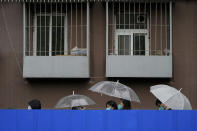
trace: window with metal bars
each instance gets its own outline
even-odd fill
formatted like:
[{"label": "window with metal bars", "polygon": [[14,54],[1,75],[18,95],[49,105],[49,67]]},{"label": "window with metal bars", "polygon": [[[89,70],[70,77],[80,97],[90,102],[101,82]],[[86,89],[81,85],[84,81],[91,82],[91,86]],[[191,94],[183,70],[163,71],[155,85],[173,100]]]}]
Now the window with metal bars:
[{"label": "window with metal bars", "polygon": [[86,3],[64,3],[60,2],[54,3],[50,3],[42,2],[38,3],[26,3],[25,16],[26,16],[25,21],[25,56],[64,56],[68,55],[77,56],[86,56],[87,54],[87,26]]},{"label": "window with metal bars", "polygon": [[107,44],[108,42],[108,55],[140,55],[144,56],[159,55],[170,55],[170,41],[169,8],[169,3],[165,2],[109,2],[108,9],[108,24],[107,22],[108,30],[107,35],[108,39]]},{"label": "window with metal bars", "polygon": [[59,16],[63,14],[61,14],[57,16],[53,14],[49,14],[41,15],[39,14],[35,16],[35,23],[34,36],[35,36],[33,40],[35,44],[34,43],[35,48],[36,56],[51,56],[60,55],[64,55],[64,47],[68,45],[65,44],[67,44],[64,38],[66,37],[64,37],[66,26],[65,22],[66,20],[65,16]]}]

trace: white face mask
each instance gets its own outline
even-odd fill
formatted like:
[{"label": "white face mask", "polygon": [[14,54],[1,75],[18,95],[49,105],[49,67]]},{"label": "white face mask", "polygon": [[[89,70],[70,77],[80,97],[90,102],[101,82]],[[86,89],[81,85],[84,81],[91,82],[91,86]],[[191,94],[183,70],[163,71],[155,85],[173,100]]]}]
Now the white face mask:
[{"label": "white face mask", "polygon": [[28,106],[29,111],[31,108],[32,110],[31,106]]}]

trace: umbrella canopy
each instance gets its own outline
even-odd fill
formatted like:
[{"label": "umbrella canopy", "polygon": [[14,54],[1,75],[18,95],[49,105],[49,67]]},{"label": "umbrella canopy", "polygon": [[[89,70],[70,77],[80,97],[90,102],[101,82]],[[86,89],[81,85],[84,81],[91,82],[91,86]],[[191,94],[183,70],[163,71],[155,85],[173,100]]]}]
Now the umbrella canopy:
[{"label": "umbrella canopy", "polygon": [[61,108],[74,107],[83,106],[94,105],[95,103],[93,100],[88,97],[83,95],[75,94],[73,92],[73,95],[66,96],[60,99],[56,105],[55,108]]},{"label": "umbrella canopy", "polygon": [[150,92],[163,103],[169,107],[170,108],[177,110],[183,110],[181,109],[187,110],[191,110],[192,108],[190,103],[187,97],[180,92],[182,90],[178,90],[170,86],[166,85],[155,85],[150,88]]},{"label": "umbrella canopy", "polygon": [[127,100],[136,102],[140,102],[139,98],[135,92],[135,91],[130,88],[127,86],[122,84],[117,81],[118,82],[106,81],[102,81],[100,82],[99,82],[93,86],[88,90],[90,90],[94,92],[96,92],[107,95],[120,98]]}]

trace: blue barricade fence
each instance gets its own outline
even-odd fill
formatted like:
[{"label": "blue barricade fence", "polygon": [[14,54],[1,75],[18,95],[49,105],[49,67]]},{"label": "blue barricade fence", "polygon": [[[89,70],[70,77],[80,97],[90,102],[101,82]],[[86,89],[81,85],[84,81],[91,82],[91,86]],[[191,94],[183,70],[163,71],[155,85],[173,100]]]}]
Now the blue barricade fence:
[{"label": "blue barricade fence", "polygon": [[0,131],[197,131],[197,111],[193,110],[194,111],[178,111],[170,110],[166,111],[148,110],[123,110],[125,111],[117,110],[113,111],[99,110],[85,110],[81,111],[77,110],[0,110]]}]

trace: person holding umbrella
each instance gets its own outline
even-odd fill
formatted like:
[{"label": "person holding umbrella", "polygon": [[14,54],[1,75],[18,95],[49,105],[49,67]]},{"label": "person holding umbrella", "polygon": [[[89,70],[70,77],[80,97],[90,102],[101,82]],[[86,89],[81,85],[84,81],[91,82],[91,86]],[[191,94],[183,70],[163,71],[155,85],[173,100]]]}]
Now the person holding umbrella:
[{"label": "person holding umbrella", "polygon": [[106,110],[117,110],[118,108],[116,102],[112,100],[111,100],[107,102],[106,105]]},{"label": "person holding umbrella", "polygon": [[168,107],[164,104],[158,99],[157,98],[155,104],[158,108],[158,110],[166,110],[167,108]]},{"label": "person holding umbrella", "polygon": [[85,106],[93,105],[96,104],[93,100],[86,96],[78,94],[74,94],[74,90],[72,95],[66,96],[60,99],[55,106],[55,108],[71,108],[73,110],[84,110],[85,108]]},{"label": "person holding umbrella", "polygon": [[177,89],[167,85],[159,84],[161,85],[155,85],[150,87],[150,91],[158,100],[156,101],[156,105],[160,105],[161,107],[162,109],[162,107],[166,110],[192,110],[192,107],[189,100],[185,95],[181,93],[181,89],[179,90],[177,90]]},{"label": "person holding umbrella", "polygon": [[139,97],[137,95],[134,90],[127,86],[123,84],[119,83],[119,81],[115,82],[111,81],[102,81],[100,82],[99,82],[94,85],[90,88],[88,89],[91,91],[103,94],[114,97],[122,99],[122,103],[123,104],[119,105],[119,108],[125,107],[123,108],[127,109],[125,108],[129,109],[131,105],[130,102],[135,102],[140,103]]},{"label": "person holding umbrella", "polygon": [[[118,104],[118,109],[131,109],[131,102],[135,102],[140,103],[139,97],[137,95],[134,90],[127,86],[123,84],[119,83],[119,81],[115,82],[111,81],[102,81],[100,82],[99,82],[94,85],[90,88],[88,89],[91,91],[103,94],[114,97],[122,99],[121,100],[121,101],[119,105]],[[109,104],[106,104],[107,110],[108,109],[110,109],[107,106]]]},{"label": "person holding umbrella", "polygon": [[120,99],[121,103],[120,101],[120,104],[118,104],[118,109],[121,110],[127,110],[131,109],[131,102],[129,101],[124,99]]}]

